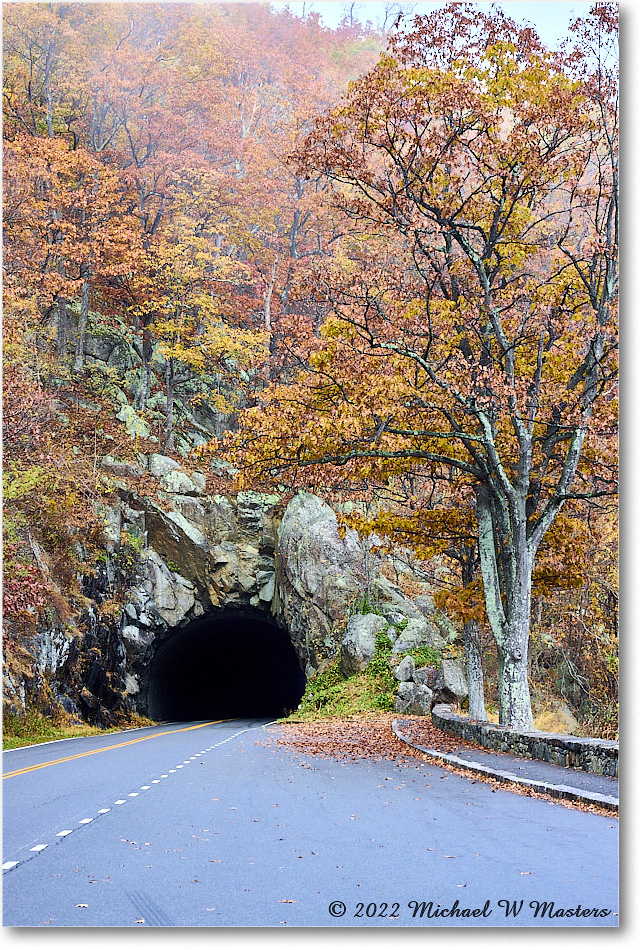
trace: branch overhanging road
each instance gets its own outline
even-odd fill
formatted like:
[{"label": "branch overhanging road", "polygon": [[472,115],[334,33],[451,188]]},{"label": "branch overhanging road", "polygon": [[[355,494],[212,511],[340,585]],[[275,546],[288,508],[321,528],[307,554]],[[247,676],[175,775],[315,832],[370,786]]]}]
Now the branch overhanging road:
[{"label": "branch overhanging road", "polygon": [[4,753],[3,789],[4,807],[3,873],[5,926],[519,926],[618,926],[617,821],[495,788],[419,761],[402,769],[390,761],[325,759],[291,753],[267,741],[272,729],[257,719],[163,726],[35,746]]}]

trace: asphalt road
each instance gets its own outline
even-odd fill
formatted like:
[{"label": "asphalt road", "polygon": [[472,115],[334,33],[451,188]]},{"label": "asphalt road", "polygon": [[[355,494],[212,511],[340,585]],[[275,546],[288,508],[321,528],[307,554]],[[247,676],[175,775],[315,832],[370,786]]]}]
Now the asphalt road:
[{"label": "asphalt road", "polygon": [[183,723],[30,747],[3,753],[3,921],[5,926],[191,927],[365,927],[454,926],[571,927],[618,926],[617,821],[490,787],[428,764],[397,766],[389,762],[339,761],[294,755],[271,743],[261,720],[239,720],[208,724]]}]

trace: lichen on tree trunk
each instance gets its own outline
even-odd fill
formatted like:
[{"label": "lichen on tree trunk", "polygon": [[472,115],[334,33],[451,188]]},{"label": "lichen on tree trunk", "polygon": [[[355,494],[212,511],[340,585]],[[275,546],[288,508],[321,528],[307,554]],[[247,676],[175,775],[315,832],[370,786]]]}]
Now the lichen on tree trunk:
[{"label": "lichen on tree trunk", "polygon": [[467,681],[469,696],[468,700],[469,706],[469,718],[478,721],[486,721],[487,717],[485,705],[483,672],[480,637],[477,621],[469,620],[464,625],[463,635],[465,651]]}]

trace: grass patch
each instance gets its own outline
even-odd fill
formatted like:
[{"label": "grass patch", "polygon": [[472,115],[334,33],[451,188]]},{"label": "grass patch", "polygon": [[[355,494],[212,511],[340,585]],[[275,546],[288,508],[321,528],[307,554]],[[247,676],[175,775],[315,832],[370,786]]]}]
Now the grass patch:
[{"label": "grass patch", "polygon": [[366,670],[346,678],[341,671],[338,658],[309,682],[299,708],[282,721],[304,721],[332,717],[346,717],[367,713],[379,713],[383,711],[393,711],[397,683],[392,673],[389,660],[392,646],[386,632],[377,633],[375,655]]},{"label": "grass patch", "polygon": [[155,724],[152,720],[133,715],[119,726],[104,728],[95,727],[85,723],[78,724],[69,717],[62,715],[54,717],[46,716],[36,709],[30,708],[24,714],[8,713],[3,714],[3,750],[7,750],[62,739],[112,733],[123,729],[150,726]]}]

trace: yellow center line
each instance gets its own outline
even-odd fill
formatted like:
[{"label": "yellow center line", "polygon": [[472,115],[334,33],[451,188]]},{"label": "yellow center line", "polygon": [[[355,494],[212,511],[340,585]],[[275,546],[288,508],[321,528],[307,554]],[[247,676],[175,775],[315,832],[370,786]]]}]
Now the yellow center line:
[{"label": "yellow center line", "polygon": [[7,778],[13,777],[31,772],[46,767],[67,762],[84,757],[120,748],[142,742],[176,733],[195,730],[214,724],[230,721],[225,719],[197,724],[193,726],[161,732],[92,750],[63,758],[58,759],[45,762],[21,769],[16,770],[3,774],[3,780]]}]

